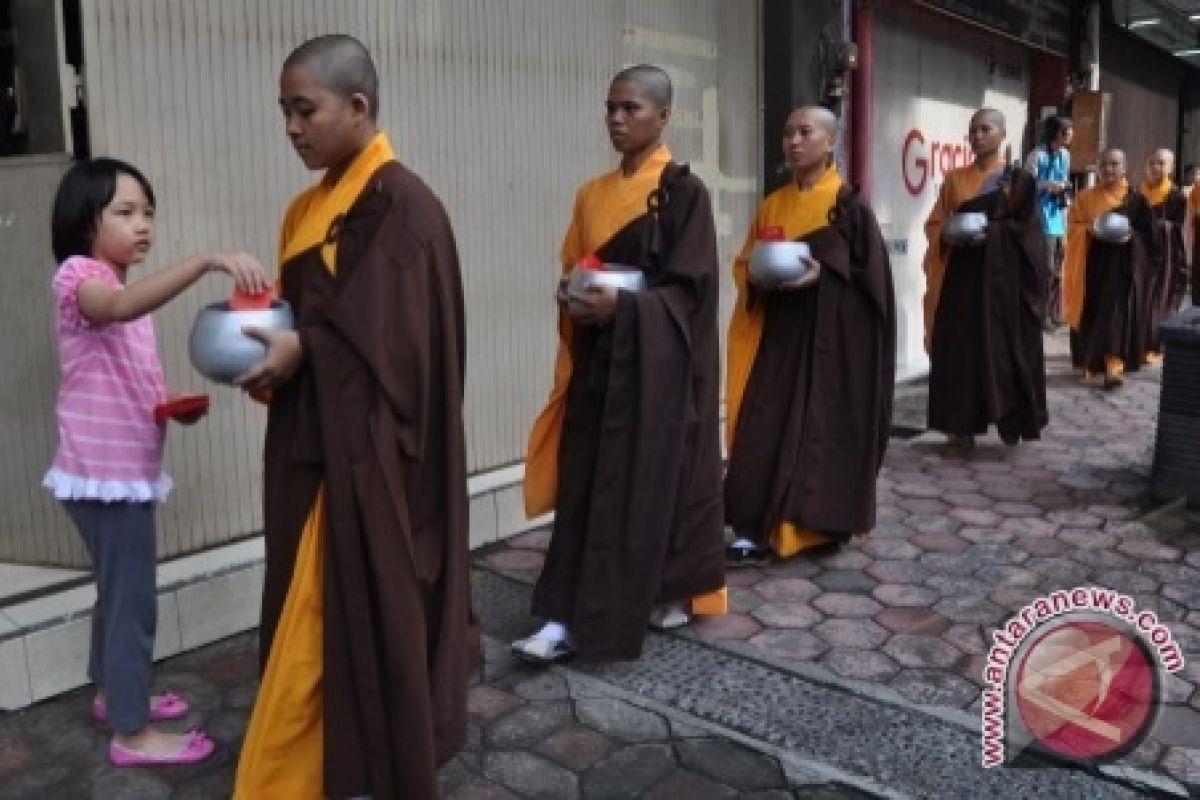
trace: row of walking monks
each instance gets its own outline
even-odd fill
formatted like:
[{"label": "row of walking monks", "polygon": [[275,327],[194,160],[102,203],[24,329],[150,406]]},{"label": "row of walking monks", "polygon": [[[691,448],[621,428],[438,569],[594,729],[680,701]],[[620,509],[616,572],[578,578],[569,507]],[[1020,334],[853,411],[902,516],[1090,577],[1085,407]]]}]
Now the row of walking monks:
[{"label": "row of walking monks", "polygon": [[[762,202],[732,271],[738,295],[729,329],[725,438],[730,461],[722,469],[718,297],[728,274],[721,266],[707,189],[685,166],[675,162],[661,138],[670,116],[671,86],[664,71],[643,65],[620,73],[609,88],[606,124],[622,165],[586,183],[578,193],[561,254],[559,349],[550,399],[531,431],[524,484],[527,515],[556,512],[547,557],[533,594],[532,612],[545,623],[512,646],[516,656],[541,665],[579,656],[593,661],[638,658],[647,629],[686,626],[693,615],[726,612],[725,568],[837,545],[875,525],[875,484],[890,430],[894,375],[896,315],[889,257],[873,212],[842,179],[832,157],[838,136],[837,118],[823,107],[796,108],[787,119],[781,145],[793,179]],[[807,273],[780,285],[767,285],[750,277],[749,260],[759,239],[804,241],[809,250]],[[648,290],[571,295],[565,275],[587,259],[642,268]]]},{"label": "row of walking monks", "polygon": [[[1059,308],[1046,315],[1048,257],[1039,218],[1037,182],[1025,172],[1004,165],[998,150],[1004,129],[1003,116],[995,110],[982,110],[973,117],[968,137],[976,157],[974,163],[948,174],[927,224],[925,325],[931,363],[929,427],[948,433],[950,449],[965,452],[993,423],[1006,445],[1037,438],[1047,422],[1044,361],[1039,319],[1059,317]],[[1181,308],[1189,282],[1187,247],[1197,208],[1169,178],[1173,155],[1161,149],[1149,158],[1146,176],[1135,189],[1127,179],[1125,153],[1112,148],[1101,155],[1097,185],[1080,192],[1069,208],[1062,280],[1062,315],[1070,329],[1071,355],[1085,382],[1114,389],[1122,385],[1125,375],[1160,358],[1159,325]],[[988,217],[987,239],[974,246],[949,246],[941,234],[952,213],[982,212]],[[1200,284],[1192,277],[1193,303]]]},{"label": "row of walking monks", "polygon": [[[526,464],[526,502],[528,515],[557,512],[546,562],[534,593],[533,612],[545,621],[540,629],[512,644],[515,655],[538,664],[571,658],[626,659],[638,656],[646,629],[685,626],[693,615],[725,612],[724,569],[839,546],[875,523],[875,485],[890,431],[896,325],[890,262],[875,216],[841,177],[831,157],[839,135],[836,117],[821,107],[796,108],[787,119],[781,145],[793,179],[763,200],[732,270],[738,295],[729,327],[725,435],[729,461],[722,480],[718,425],[716,297],[721,279],[706,192],[659,140],[669,115],[669,81],[648,67],[610,89],[609,131],[623,164],[581,188],[561,254],[564,274],[586,256],[645,268],[651,291],[615,293],[599,314],[591,301],[560,294],[560,344],[550,401],[533,428]],[[993,425],[1006,446],[1038,438],[1048,421],[1042,327],[1048,296],[1049,263],[1036,178],[1004,161],[1005,119],[996,109],[981,109],[971,117],[968,134],[974,162],[948,174],[927,222],[925,325],[930,362],[928,427],[948,434],[948,453],[961,454]],[[1110,149],[1101,159],[1098,185],[1081,193],[1071,207],[1063,295],[1076,366],[1111,389],[1156,355],[1158,323],[1180,305],[1188,279],[1181,231],[1187,202],[1163,175],[1135,190],[1127,183],[1122,152]],[[780,238],[808,243],[818,276],[771,287],[754,281],[746,265],[758,241]],[[622,86],[638,95],[653,124],[636,146],[610,112]],[[1131,233],[1120,241],[1101,239],[1091,226],[1106,211],[1123,216]],[[947,237],[947,223],[973,211],[987,223],[970,241]]]},{"label": "row of walking monks", "polygon": [[[671,116],[672,85],[662,68],[642,64],[617,73],[607,91],[604,121],[621,164],[580,187],[560,255],[556,356],[550,395],[529,436],[524,487],[527,515],[555,514],[547,555],[531,601],[542,627],[511,645],[516,656],[543,665],[574,657],[611,661],[639,657],[648,627],[671,628],[726,609],[726,568],[838,545],[875,524],[875,487],[890,432],[896,351],[896,308],[888,253],[874,214],[835,167],[838,119],[823,107],[802,107],[789,113],[780,141],[792,179],[762,201],[732,270],[738,296],[729,326],[725,429],[728,464],[722,462],[718,297],[725,281],[707,189],[661,140]],[[282,227],[281,287],[306,334],[271,397],[265,455],[267,569],[262,638],[265,670],[239,767],[237,797],[433,797],[437,770],[466,741],[466,678],[479,641],[470,603],[463,392],[463,307],[455,243],[448,218],[431,191],[398,163],[373,115],[377,81],[369,53],[350,37],[318,37],[290,55],[280,83],[287,106],[335,110],[289,116],[289,131],[307,165],[337,168],[293,203]],[[948,176],[929,223],[930,424],[950,434],[973,436],[996,424],[1005,442],[1036,438],[1047,421],[1041,327],[1047,268],[1031,176],[1006,168],[1000,157],[1004,117],[987,108],[972,117],[969,138],[976,161]],[[1086,235],[1077,249],[1081,281],[1071,291],[1081,363],[1094,370],[1119,357],[1127,371],[1139,367],[1147,345],[1145,271],[1161,251],[1149,202],[1123,185],[1118,154],[1109,153],[1095,194],[1082,193],[1072,215],[1124,208],[1136,233],[1125,245],[1098,244]],[[748,269],[759,240],[804,241],[805,274],[781,283],[763,283]],[[645,278],[643,290],[574,289],[567,277],[578,264],[635,265]],[[952,214],[975,209],[988,217],[981,243],[949,246],[940,231]],[[328,140],[340,156],[319,163],[310,144]]]}]

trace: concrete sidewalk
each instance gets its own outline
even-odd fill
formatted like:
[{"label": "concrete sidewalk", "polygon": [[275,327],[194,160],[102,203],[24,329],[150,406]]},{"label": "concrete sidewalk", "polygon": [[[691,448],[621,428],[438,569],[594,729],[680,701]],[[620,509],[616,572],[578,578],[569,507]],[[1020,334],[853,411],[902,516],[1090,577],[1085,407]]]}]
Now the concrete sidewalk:
[{"label": "concrete sidewalk", "polygon": [[[468,748],[441,771],[443,796],[458,798],[636,798],[1049,797],[1183,796],[1200,788],[1200,518],[1177,505],[1163,508],[1146,493],[1158,392],[1158,370],[1139,373],[1118,393],[1084,388],[1068,371],[1060,338],[1050,340],[1051,425],[1042,441],[1010,449],[988,439],[965,461],[943,457],[933,436],[922,435],[924,398],[921,387],[903,387],[898,396],[897,428],[879,484],[880,524],[838,554],[729,573],[734,613],[670,635],[651,634],[640,661],[600,666],[577,664],[542,672],[512,661],[506,643],[536,624],[528,615],[529,588],[541,565],[549,531],[537,530],[475,552],[475,603],[486,633],[485,668],[470,692],[471,730]],[[1190,663],[1166,681],[1166,705],[1150,739],[1115,768],[1094,772],[1030,759],[1023,768],[981,769],[978,706],[984,643],[991,630],[1040,592],[1093,584],[1127,592],[1168,624]],[[247,715],[257,686],[255,635],[243,634],[159,664],[156,683],[189,695],[197,711],[183,726],[203,724],[222,744],[215,759],[197,767],[139,771],[113,769],[103,758],[106,733],[87,720],[88,692],[83,689],[0,717],[0,798],[227,798]]]}]

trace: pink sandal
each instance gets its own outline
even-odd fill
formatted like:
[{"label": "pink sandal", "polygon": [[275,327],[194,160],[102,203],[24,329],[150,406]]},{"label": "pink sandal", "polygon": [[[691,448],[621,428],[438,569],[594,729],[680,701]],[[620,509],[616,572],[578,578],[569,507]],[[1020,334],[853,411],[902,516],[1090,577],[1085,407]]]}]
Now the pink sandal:
[{"label": "pink sandal", "polygon": [[128,748],[114,741],[110,742],[109,757],[112,764],[123,767],[186,765],[198,763],[210,757],[214,751],[216,744],[202,731],[197,730],[189,733],[187,740],[181,748],[172,753],[154,754]]},{"label": "pink sandal", "polygon": [[[150,721],[162,721],[178,719],[184,716],[189,712],[190,708],[186,700],[174,693],[168,692],[152,700],[149,717]],[[107,708],[105,700],[96,697],[92,703],[92,718],[98,722],[105,722],[107,718]]]}]

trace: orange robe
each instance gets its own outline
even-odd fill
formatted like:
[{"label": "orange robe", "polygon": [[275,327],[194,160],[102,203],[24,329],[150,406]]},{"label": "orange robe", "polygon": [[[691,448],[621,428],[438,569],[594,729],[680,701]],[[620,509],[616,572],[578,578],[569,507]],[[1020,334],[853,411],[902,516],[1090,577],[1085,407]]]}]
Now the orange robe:
[{"label": "orange robe", "polygon": [[[672,158],[668,148],[663,144],[649,156],[634,175],[627,177],[618,169],[600,176],[584,185],[577,194],[570,225],[560,251],[561,275],[566,275],[581,258],[593,253],[623,227],[646,211],[646,198],[658,185],[662,170]],[[560,313],[558,320],[559,339],[553,373],[552,386],[547,403],[536,419],[528,439],[523,490],[526,517],[533,518],[553,511],[556,499],[558,474],[558,455],[566,406],[567,391],[572,373],[571,351],[572,323],[568,314]],[[590,213],[580,214],[582,208],[587,208]],[[605,198],[603,203],[594,202],[599,197]]]},{"label": "orange robe", "polygon": [[[811,189],[803,190],[793,181],[769,195],[760,204],[743,246],[733,265],[733,274],[737,295],[728,331],[726,391],[726,439],[728,450],[732,450],[738,418],[763,331],[764,313],[761,305],[749,307],[748,262],[750,254],[763,228],[779,228],[785,240],[793,241],[829,224],[828,216],[843,182],[835,167],[831,166]],[[771,546],[780,557],[788,557],[809,548],[829,543],[830,537],[784,520],[770,535]]]},{"label": "orange robe", "polygon": [[1129,191],[1128,182],[1123,179],[1112,187],[1099,185],[1088,188],[1078,194],[1069,211],[1066,255],[1063,272],[1063,301],[1066,320],[1072,329],[1079,330],[1085,302],[1086,266],[1090,240],[1090,226],[1100,215],[1121,205]]},{"label": "orange robe", "polygon": [[1184,236],[1188,262],[1195,265],[1195,244],[1197,223],[1200,222],[1200,184],[1194,184],[1187,194],[1187,220],[1184,226]]},{"label": "orange robe", "polygon": [[[664,168],[671,162],[671,153],[665,145],[659,145],[632,176],[625,176],[620,168],[603,174],[583,185],[576,196],[571,221],[560,251],[561,275],[566,275],[583,257],[593,254],[623,228],[646,213],[648,196],[658,188]],[[569,316],[561,311],[558,318],[559,338],[553,374],[552,386],[547,403],[534,422],[528,441],[523,489],[526,517],[533,518],[554,510],[557,497],[559,468],[558,459],[567,404],[567,392],[573,371],[571,353],[573,327]],[[727,610],[727,590],[723,589],[691,598],[691,611],[697,614],[724,614]]]},{"label": "orange robe", "polygon": [[[302,531],[291,581],[241,751],[234,790],[234,800],[319,800],[324,796],[322,675],[323,671],[323,583],[325,542],[327,522],[324,491],[319,490]],[[332,221],[355,202],[378,167],[396,158],[385,134],[379,133],[333,186],[322,181],[297,197],[287,211],[279,239],[279,265],[284,265],[304,251],[325,240]],[[337,241],[324,244],[320,256],[331,273],[335,270]]]},{"label": "orange robe", "polygon": [[926,289],[924,297],[924,325],[926,350],[929,351],[931,334],[949,258],[949,249],[943,244],[941,235],[946,219],[965,202],[976,196],[987,181],[1004,166],[999,162],[995,167],[985,172],[973,164],[955,169],[946,175],[934,206],[926,220],[924,228],[928,245],[923,262],[923,268],[926,278]]},{"label": "orange robe", "polygon": [[1193,185],[1188,195],[1188,207],[1187,220],[1184,226],[1185,247],[1188,260],[1191,266],[1191,289],[1193,305],[1200,306],[1200,259],[1196,254],[1197,227],[1200,226],[1200,185]]}]

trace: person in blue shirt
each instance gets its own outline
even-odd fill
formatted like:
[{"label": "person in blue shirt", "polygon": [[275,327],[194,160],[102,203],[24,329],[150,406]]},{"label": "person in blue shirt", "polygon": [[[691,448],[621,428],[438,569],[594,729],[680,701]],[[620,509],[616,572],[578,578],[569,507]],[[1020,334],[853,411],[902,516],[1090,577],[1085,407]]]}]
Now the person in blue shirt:
[{"label": "person in blue shirt", "polygon": [[1069,118],[1053,116],[1044,121],[1042,142],[1029,155],[1026,161],[1026,170],[1037,180],[1038,202],[1042,224],[1046,239],[1048,271],[1047,302],[1043,322],[1044,330],[1051,331],[1062,324],[1063,316],[1061,294],[1061,285],[1066,229],[1066,212],[1071,196],[1069,145],[1073,137],[1073,124]]}]

